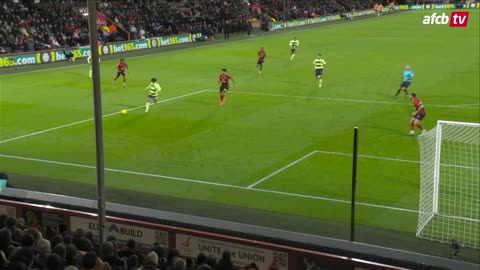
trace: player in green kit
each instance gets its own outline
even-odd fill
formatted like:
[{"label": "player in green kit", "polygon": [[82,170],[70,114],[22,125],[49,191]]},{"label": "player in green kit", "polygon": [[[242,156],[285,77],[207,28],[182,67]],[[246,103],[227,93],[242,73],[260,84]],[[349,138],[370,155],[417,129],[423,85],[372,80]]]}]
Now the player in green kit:
[{"label": "player in green kit", "polygon": [[146,104],[146,108],[145,112],[147,112],[149,111],[149,107],[151,102],[154,101],[155,105],[158,101],[158,94],[161,90],[161,88],[159,84],[157,83],[157,79],[152,77],[150,85],[145,89],[148,90],[148,95]]},{"label": "player in green kit", "polygon": [[294,38],[290,41],[289,45],[291,48],[291,52],[292,54],[290,60],[291,62],[295,56],[297,48],[298,48],[300,42],[295,38],[297,37],[292,37]]},{"label": "player in green kit", "polygon": [[87,61],[90,67],[89,70],[89,77],[92,78],[92,62],[91,64],[92,60],[92,57],[90,56],[88,56]]},{"label": "player in green kit", "polygon": [[[87,61],[89,65],[89,77],[92,78],[92,57],[90,56],[88,56]],[[99,62],[100,64],[100,60],[99,58]]]},{"label": "player in green kit", "polygon": [[313,62],[313,67],[315,71],[315,74],[316,78],[319,82],[319,88],[323,87],[322,86],[323,78],[323,70],[326,64],[325,60],[322,58],[320,52],[318,55],[317,53],[317,57]]}]

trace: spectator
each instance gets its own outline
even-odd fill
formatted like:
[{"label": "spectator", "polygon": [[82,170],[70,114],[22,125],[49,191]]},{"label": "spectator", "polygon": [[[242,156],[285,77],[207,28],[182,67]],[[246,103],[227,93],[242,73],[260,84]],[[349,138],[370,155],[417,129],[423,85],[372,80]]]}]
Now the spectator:
[{"label": "spectator", "polygon": [[37,243],[36,248],[37,254],[34,266],[41,269],[45,267],[47,262],[47,258],[48,258],[51,252],[51,250],[50,241],[42,238]]},{"label": "spectator", "polygon": [[76,265],[77,249],[73,244],[67,244],[66,247],[65,264],[68,266],[73,265],[71,266]]},{"label": "spectator", "polygon": [[139,267],[139,259],[137,255],[133,254],[129,256],[127,262],[127,270],[137,270]]},{"label": "spectator", "polygon": [[97,262],[97,254],[93,251],[89,251],[89,252],[85,254],[82,258],[82,262],[81,266],[86,270],[91,270],[95,269]]},{"label": "spectator", "polygon": [[144,263],[144,267],[143,269],[153,270],[157,269],[159,260],[158,255],[153,251],[152,250],[147,256]]},{"label": "spectator", "polygon": [[183,258],[177,257],[174,259],[173,266],[173,270],[186,270],[186,262]]},{"label": "spectator", "polygon": [[244,267],[243,270],[259,270],[259,267],[253,262],[249,264]]},{"label": "spectator", "polygon": [[35,243],[35,239],[34,238],[31,234],[23,233],[21,239],[21,246],[24,247],[33,247]]},{"label": "spectator", "polygon": [[59,255],[62,259],[63,262],[65,262],[66,256],[66,249],[65,245],[61,244],[57,244],[52,250],[52,253]]},{"label": "spectator", "polygon": [[116,259],[114,247],[114,245],[111,241],[107,241],[103,243],[100,248],[100,256],[102,260],[110,263],[113,264]]},{"label": "spectator", "polygon": [[49,237],[46,233],[45,237],[49,239],[52,247],[54,247],[58,245],[59,244],[63,243],[63,239],[62,235],[58,234],[51,236]]},{"label": "spectator", "polygon": [[59,255],[57,254],[50,254],[47,259],[46,261],[45,270],[62,270],[64,269],[64,265],[63,261]]},{"label": "spectator", "polygon": [[203,264],[206,264],[207,256],[203,253],[202,252],[197,255],[196,264],[197,267]]},{"label": "spectator", "polygon": [[94,247],[92,242],[88,239],[84,237],[82,238],[81,238],[77,241],[76,245],[78,249],[78,250],[88,252],[94,250]]},{"label": "spectator", "polygon": [[233,263],[231,260],[231,253],[228,251],[224,251],[222,255],[222,257],[216,265],[214,269],[215,270],[233,270],[234,268]]},{"label": "spectator", "polygon": [[206,260],[206,264],[210,266],[211,269],[215,269],[214,268],[217,263],[217,259],[211,254],[207,256]]},{"label": "spectator", "polygon": [[132,255],[136,254],[136,248],[135,250],[136,244],[135,240],[131,239],[129,239],[126,244],[126,248],[121,250],[118,252],[118,256],[123,257],[129,257]]}]

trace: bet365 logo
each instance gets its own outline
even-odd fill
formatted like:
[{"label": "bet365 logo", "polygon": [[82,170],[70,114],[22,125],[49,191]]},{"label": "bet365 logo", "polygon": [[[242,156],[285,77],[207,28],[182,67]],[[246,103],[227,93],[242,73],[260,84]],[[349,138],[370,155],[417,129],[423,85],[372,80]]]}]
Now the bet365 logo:
[{"label": "bet365 logo", "polygon": [[429,16],[429,15],[424,16],[423,23],[424,24],[443,24],[441,25],[449,24],[450,27],[466,27],[468,22],[469,12],[452,12],[450,16],[450,17],[443,13],[441,15],[437,15],[437,13],[433,13],[433,14]]}]

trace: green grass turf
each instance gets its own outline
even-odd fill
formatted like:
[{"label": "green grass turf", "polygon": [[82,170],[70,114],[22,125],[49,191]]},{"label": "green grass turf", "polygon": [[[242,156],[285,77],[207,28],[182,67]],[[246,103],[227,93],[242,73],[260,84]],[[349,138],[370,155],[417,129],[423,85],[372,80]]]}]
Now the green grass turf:
[{"label": "green grass turf", "polygon": [[[117,61],[101,61],[103,114],[117,113],[103,118],[105,147],[106,183],[111,201],[160,208],[176,209],[177,199],[163,200],[160,206],[154,199],[158,197],[191,200],[190,205],[200,215],[216,215],[214,205],[252,210],[241,213],[243,220],[225,210],[227,218],[265,225],[292,229],[343,238],[348,236],[351,159],[353,126],[360,127],[360,155],[358,174],[358,209],[359,239],[366,242],[448,256],[448,246],[431,244],[414,238],[416,226],[419,190],[419,152],[417,138],[407,136],[409,119],[414,108],[402,95],[396,102],[391,98],[400,84],[404,65],[411,64],[416,77],[410,88],[424,102],[427,112],[424,124],[427,129],[433,128],[438,119],[460,121],[479,122],[479,11],[471,11],[467,28],[450,28],[445,25],[422,25],[423,12],[412,12],[346,23],[299,29],[292,32],[134,58],[125,57],[130,68],[127,89],[111,85]],[[21,187],[94,198],[95,172],[94,122],[88,121],[9,141],[5,140],[91,118],[93,114],[91,84],[86,63],[69,67],[0,77],[0,160],[2,169],[16,176]],[[166,101],[153,107],[148,114],[136,107],[145,103],[145,88],[154,75],[163,89],[159,98]],[[225,106],[218,106],[217,77],[224,66],[238,83],[228,92]],[[319,89],[312,70],[312,62],[319,51],[328,63],[323,88]],[[263,46],[267,53],[264,73],[259,75],[255,66],[257,49]],[[247,216],[265,210],[268,216],[281,215],[284,221],[274,224]],[[313,151],[317,152],[249,189],[250,185]],[[289,41],[295,35],[301,42],[296,58],[290,63]],[[478,261],[478,251],[465,251],[465,259]],[[127,115],[117,114],[123,108],[132,109]],[[306,218],[314,223],[292,223]],[[324,228],[310,228],[310,224],[322,224]],[[5,155],[37,159],[31,160],[12,158]],[[375,238],[396,239],[394,243]],[[198,208],[198,202],[209,206]]]}]

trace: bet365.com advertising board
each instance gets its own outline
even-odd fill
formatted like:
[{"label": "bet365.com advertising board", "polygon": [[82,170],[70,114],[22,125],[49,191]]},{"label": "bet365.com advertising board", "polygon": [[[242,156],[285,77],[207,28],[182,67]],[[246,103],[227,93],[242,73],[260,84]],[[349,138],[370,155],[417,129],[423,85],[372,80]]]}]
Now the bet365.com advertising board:
[{"label": "bet365.com advertising board", "polygon": [[[205,39],[204,35],[200,33],[193,34],[184,34],[172,36],[152,38],[142,40],[138,40],[114,43],[98,46],[99,54],[100,56],[139,50],[149,49],[164,46],[174,45],[194,42]],[[27,65],[44,64],[64,61],[68,60],[62,48],[57,50],[44,51],[28,53],[20,53],[0,55],[0,69],[3,68],[15,67]],[[85,58],[91,55],[91,51],[89,46],[80,46],[82,47],[70,48],[69,49],[73,54],[75,59]]]}]

